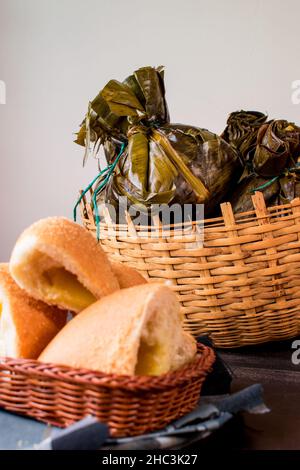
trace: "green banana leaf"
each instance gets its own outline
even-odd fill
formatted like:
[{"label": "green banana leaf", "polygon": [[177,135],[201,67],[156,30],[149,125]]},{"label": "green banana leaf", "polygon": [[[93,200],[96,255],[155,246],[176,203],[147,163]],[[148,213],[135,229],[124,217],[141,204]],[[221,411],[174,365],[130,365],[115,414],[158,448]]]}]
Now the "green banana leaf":
[{"label": "green banana leaf", "polygon": [[252,161],[253,154],[256,146],[256,140],[258,131],[260,127],[267,119],[267,115],[257,111],[248,111],[240,110],[242,111],[237,111],[230,114],[227,121],[227,125],[221,136],[223,139],[238,150],[245,165]]},{"label": "green banana leaf", "polygon": [[[163,68],[143,67],[135,72],[122,82],[111,80],[91,103],[91,117],[85,121],[85,129],[80,129],[77,141],[81,143],[93,134],[94,141],[104,146],[108,164],[112,163],[118,155],[118,162],[114,172],[105,189],[105,199],[117,207],[120,197],[126,196],[130,204],[138,204],[148,210],[153,204],[172,203],[204,203],[207,213],[213,210],[228,192],[233,181],[239,179],[243,168],[237,151],[220,137],[206,130],[186,125],[169,123],[169,114],[165,96]],[[103,187],[101,180],[94,189],[100,193]],[[122,143],[126,145],[121,156],[119,155]]]},{"label": "green banana leaf", "polygon": [[[148,207],[153,204],[172,203],[178,203],[182,204],[204,202],[206,215],[211,213],[229,190],[231,181],[238,181],[242,168],[236,152],[218,136],[207,131],[177,124],[168,124],[147,134],[149,145],[147,150],[145,135],[135,134],[129,138],[128,152],[120,162],[118,172],[112,179],[106,191],[106,200],[117,207],[119,196],[125,196],[133,203]],[[132,143],[138,136],[142,143],[139,148],[135,149]],[[175,159],[168,148],[162,142],[172,143],[172,149],[175,154]]]},{"label": "green banana leaf", "polygon": [[[180,124],[169,124],[162,127],[162,131],[193,175],[201,181],[208,192],[205,196],[205,214],[208,215],[214,212],[216,207],[226,196],[230,189],[232,182],[237,182],[240,177],[242,170],[242,165],[235,150],[219,136],[207,130]],[[176,179],[176,191],[173,202],[182,204],[199,202],[195,192],[181,171]]]},{"label": "green banana leaf", "polygon": [[[123,102],[127,94],[129,108],[129,112],[134,116],[142,118],[146,110],[151,111],[151,120],[159,122],[169,122],[169,116],[167,104],[165,100],[165,92],[163,79],[164,75],[164,68],[161,66],[155,69],[152,67],[144,67],[136,71],[123,81],[124,89],[119,82],[111,80],[103,90],[101,90],[91,103],[90,129],[94,130],[94,142],[104,145],[107,140],[115,139],[116,144],[126,141],[129,124],[127,114],[123,115],[124,110],[121,106],[125,104]],[[86,146],[86,139],[88,130],[86,127],[86,119],[81,124],[81,129],[77,132],[77,137],[75,141],[78,145]],[[118,93],[121,101],[117,107],[112,100]],[[106,155],[109,156],[108,150]],[[103,93],[106,95],[104,98]]]},{"label": "green banana leaf", "polygon": [[165,121],[165,102],[164,93],[161,88],[161,81],[160,74],[156,70],[151,67],[145,67],[136,71],[134,75],[139,86],[145,99],[145,109],[148,121],[152,122],[156,120]]},{"label": "green banana leaf", "polygon": [[156,69],[152,67],[142,67],[124,80],[123,83],[129,86],[140,102],[143,106],[147,114],[148,121],[153,122],[169,122],[169,114],[167,104],[165,99],[164,76],[164,68],[161,66]]},{"label": "green banana leaf", "polygon": [[241,180],[238,184],[234,189],[232,193],[229,197],[229,200],[235,213],[244,212],[253,210],[252,198],[251,197],[254,193],[256,189],[263,193],[266,204],[268,206],[276,204],[277,198],[279,194],[280,190],[280,184],[278,179],[275,179],[274,181],[253,175],[249,175]]},{"label": "green banana leaf", "polygon": [[144,156],[148,156],[149,148],[149,142],[147,137],[144,133],[140,132],[139,133],[133,134],[129,140],[128,147],[128,153],[131,157],[131,164],[129,170],[128,177],[131,182],[135,185],[138,190],[147,192],[148,188],[148,159]]},{"label": "green banana leaf", "polygon": [[115,80],[110,80],[101,92],[101,96],[105,101],[109,107],[110,111],[118,116],[122,116],[145,117],[145,112],[144,108],[134,94],[128,85],[119,82]]},{"label": "green banana leaf", "polygon": [[281,174],[283,170],[293,164],[293,157],[297,158],[300,154],[300,128],[284,120],[273,120],[261,126],[257,135],[257,143],[253,161],[253,168],[256,173],[264,177],[273,177]]},{"label": "green banana leaf", "polygon": [[296,162],[297,166],[286,171],[284,175],[280,177],[279,181],[280,187],[280,191],[278,199],[278,204],[286,204],[290,202],[295,198],[300,196],[300,169]]}]

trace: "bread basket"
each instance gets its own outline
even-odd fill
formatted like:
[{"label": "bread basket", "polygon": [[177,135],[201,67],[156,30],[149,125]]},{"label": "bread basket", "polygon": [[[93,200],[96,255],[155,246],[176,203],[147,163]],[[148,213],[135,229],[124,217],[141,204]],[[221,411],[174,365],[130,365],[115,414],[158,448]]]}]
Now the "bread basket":
[{"label": "bread basket", "polygon": [[[151,281],[165,282],[177,293],[185,319],[184,328],[195,335],[208,334],[216,346],[222,348],[232,348],[294,337],[300,332],[300,198],[296,199],[289,204],[266,208],[262,193],[256,192],[252,197],[254,210],[234,215],[230,203],[221,204],[222,217],[204,220],[204,238],[202,247],[194,248],[197,237],[197,222],[186,223],[183,235],[178,239],[175,224],[167,237],[162,236],[163,227],[157,226],[157,236],[146,237],[150,227],[135,226],[128,215],[127,225],[114,225],[107,216],[100,226],[100,243],[111,259],[125,263],[135,268]],[[84,226],[96,235],[96,227],[92,207],[88,197],[84,195],[81,201],[81,215]]]},{"label": "bread basket", "polygon": [[0,358],[0,407],[12,412],[25,415],[55,426],[64,427],[88,415],[92,415],[109,425],[110,436],[130,436],[142,434],[160,429],[179,417],[189,412],[196,406],[199,399],[202,384],[207,374],[211,370],[215,357],[213,349],[198,343],[198,351],[194,361],[179,370],[160,376],[122,376],[41,363],[33,360]]}]

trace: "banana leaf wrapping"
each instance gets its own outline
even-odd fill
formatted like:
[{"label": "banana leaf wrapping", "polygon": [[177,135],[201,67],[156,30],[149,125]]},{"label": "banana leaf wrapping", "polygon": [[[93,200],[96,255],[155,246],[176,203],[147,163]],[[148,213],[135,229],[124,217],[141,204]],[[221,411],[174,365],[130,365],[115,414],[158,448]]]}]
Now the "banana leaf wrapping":
[{"label": "banana leaf wrapping", "polygon": [[251,165],[256,146],[257,134],[262,124],[266,122],[268,116],[258,111],[241,111],[233,112],[228,116],[227,125],[221,136],[224,140],[237,149],[241,156],[243,163],[246,167]]},{"label": "banana leaf wrapping", "polygon": [[233,191],[231,195],[229,196],[229,200],[235,213],[244,212],[253,210],[253,206],[251,197],[255,190],[258,190],[263,193],[266,204],[268,206],[272,205],[277,203],[280,190],[280,185],[278,177],[274,181],[263,178],[252,174],[242,179]]},{"label": "banana leaf wrapping", "polygon": [[269,179],[253,174],[242,179],[229,197],[234,213],[243,212],[253,210],[251,195],[256,191],[262,192],[267,206],[272,206],[286,204],[290,202],[295,198],[300,196],[300,170],[299,163],[296,163],[296,166],[285,169],[283,173],[270,179]]},{"label": "banana leaf wrapping", "polygon": [[300,154],[300,128],[285,120],[273,120],[266,122],[267,116],[257,111],[239,111],[230,114],[222,137],[234,147],[240,154],[245,168],[240,181],[229,196],[234,212],[248,211],[253,209],[251,196],[256,189],[263,192],[265,200],[267,206],[278,205],[289,202],[295,197],[300,196],[299,177],[299,170],[297,161]]},{"label": "banana leaf wrapping", "polygon": [[275,201],[274,200],[274,205],[286,204],[290,202],[295,198],[300,196],[300,172],[299,163],[297,163],[295,168],[290,168],[284,175],[280,176],[279,181],[280,189],[277,197]]},{"label": "banana leaf wrapping", "polygon": [[[105,188],[105,201],[118,206],[120,197],[127,197],[129,205],[135,204],[143,210],[148,209],[154,204],[193,203],[205,203],[205,213],[209,214],[226,195],[232,182],[238,180],[242,171],[242,165],[237,151],[217,135],[204,129],[181,124],[171,124],[165,96],[163,68],[144,67],[136,71],[122,83],[112,79],[91,103],[87,117],[78,133],[76,142],[81,145],[92,144],[96,153],[103,144],[108,164],[119,158],[115,169]],[[95,190],[100,196],[102,189],[101,180]],[[119,155],[122,143],[125,146],[123,152]]]},{"label": "banana leaf wrapping", "polygon": [[285,168],[289,168],[300,155],[300,128],[296,126],[296,125],[285,120],[274,120],[262,125],[259,130],[257,136],[257,142],[253,162],[253,168],[256,173],[264,177],[273,177],[281,174]]}]

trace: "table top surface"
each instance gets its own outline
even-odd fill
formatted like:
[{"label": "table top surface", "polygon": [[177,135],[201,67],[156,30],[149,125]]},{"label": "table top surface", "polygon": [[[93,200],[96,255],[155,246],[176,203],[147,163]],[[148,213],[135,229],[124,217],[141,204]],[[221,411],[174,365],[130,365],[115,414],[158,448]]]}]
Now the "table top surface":
[{"label": "table top surface", "polygon": [[[231,421],[226,426],[204,441],[199,442],[199,448],[223,448],[228,450],[241,449],[264,449],[281,450],[300,449],[300,365],[292,364],[292,344],[294,340],[231,350],[218,351],[223,360],[231,370],[233,374],[232,391],[236,391],[254,383],[261,383],[264,388],[264,396],[266,405],[271,409],[271,413],[260,415],[245,414]],[[6,432],[0,432],[0,449],[19,449],[27,446],[34,442],[39,442],[49,435],[49,427],[30,419],[22,418],[0,410],[0,428]]]},{"label": "table top surface", "polygon": [[276,342],[268,344],[232,350],[221,351],[220,354],[223,360],[229,367],[233,374],[232,391],[236,391],[253,383],[261,383],[264,388],[264,395],[265,403],[272,412],[262,415],[244,414],[242,422],[232,422],[209,439],[205,446],[215,446],[229,449],[284,450],[300,450],[300,365],[293,364],[292,355],[295,350],[292,346],[294,339],[281,342]]}]

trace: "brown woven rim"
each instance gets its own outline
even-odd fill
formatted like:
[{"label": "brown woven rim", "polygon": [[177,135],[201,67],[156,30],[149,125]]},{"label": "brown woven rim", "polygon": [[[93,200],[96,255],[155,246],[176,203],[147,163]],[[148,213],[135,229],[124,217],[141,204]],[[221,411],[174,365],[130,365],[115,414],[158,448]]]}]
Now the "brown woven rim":
[{"label": "brown woven rim", "polygon": [[125,436],[143,434],[162,428],[179,417],[193,410],[199,400],[202,385],[207,375],[211,371],[215,356],[211,348],[198,343],[198,352],[193,361],[179,370],[158,377],[106,374],[84,369],[74,369],[69,367],[42,363],[33,360],[4,358],[0,359],[0,406],[8,411],[28,416],[52,425],[60,427],[65,427],[89,415],[95,416],[99,421],[107,423],[109,427],[111,436]]},{"label": "brown woven rim", "polygon": [[203,374],[203,371],[209,371],[215,359],[215,354],[212,349],[202,344],[198,343],[196,356],[194,360],[185,366],[175,371],[159,376],[136,376],[109,374],[85,369],[76,369],[61,365],[57,365],[39,362],[35,360],[6,358],[0,358],[0,370],[8,370],[12,372],[18,372],[31,378],[46,378],[62,380],[68,383],[99,386],[111,389],[117,389],[136,392],[143,391],[151,392],[167,390],[176,386],[182,386]]}]

